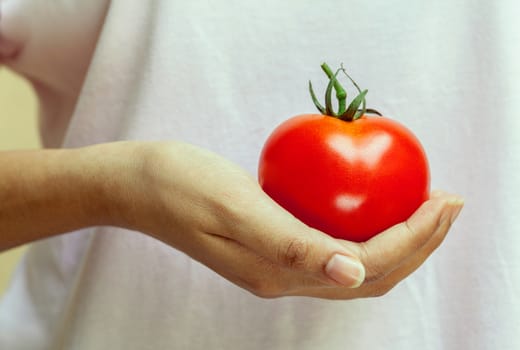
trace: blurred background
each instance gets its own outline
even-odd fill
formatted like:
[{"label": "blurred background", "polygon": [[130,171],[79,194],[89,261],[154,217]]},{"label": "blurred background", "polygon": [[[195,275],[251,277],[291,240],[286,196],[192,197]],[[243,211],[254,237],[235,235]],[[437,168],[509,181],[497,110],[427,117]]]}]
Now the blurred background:
[{"label": "blurred background", "polygon": [[[37,119],[37,102],[33,92],[29,84],[21,78],[15,75],[5,68],[0,67],[0,151],[12,149],[20,149],[39,148],[40,144],[38,136]],[[8,284],[13,271],[26,247],[20,247],[3,252],[0,252],[0,297],[4,292]]]}]

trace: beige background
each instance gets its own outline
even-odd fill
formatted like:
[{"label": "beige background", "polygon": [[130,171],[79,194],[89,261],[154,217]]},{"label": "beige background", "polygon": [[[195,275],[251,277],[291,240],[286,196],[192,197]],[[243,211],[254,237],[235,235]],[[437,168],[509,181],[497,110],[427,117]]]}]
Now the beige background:
[{"label": "beige background", "polygon": [[[29,148],[35,148],[40,147],[37,131],[37,102],[29,84],[25,81],[11,73],[7,69],[0,67],[0,151],[12,149]],[[0,297],[6,289],[10,277],[24,250],[24,246],[0,253]]]}]

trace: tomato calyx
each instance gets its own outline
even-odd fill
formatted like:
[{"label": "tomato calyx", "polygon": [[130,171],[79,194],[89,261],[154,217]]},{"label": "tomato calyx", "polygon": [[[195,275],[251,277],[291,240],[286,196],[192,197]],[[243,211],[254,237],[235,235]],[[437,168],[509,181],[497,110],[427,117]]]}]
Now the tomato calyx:
[{"label": "tomato calyx", "polygon": [[[377,110],[366,107],[366,95],[368,90],[361,90],[357,83],[353,80],[342,65],[335,73],[330,68],[327,63],[322,63],[321,67],[329,79],[325,94],[325,107],[320,104],[314,92],[311,81],[309,81],[309,91],[314,104],[320,112],[325,115],[337,118],[341,120],[350,122],[358,119],[367,113],[375,114],[381,116],[381,114]],[[339,73],[343,73],[357,89],[358,94],[347,107],[346,103],[347,99],[347,93],[337,78]],[[336,98],[338,102],[338,111],[336,112],[333,107],[332,100],[332,93],[333,89],[336,93]]]}]

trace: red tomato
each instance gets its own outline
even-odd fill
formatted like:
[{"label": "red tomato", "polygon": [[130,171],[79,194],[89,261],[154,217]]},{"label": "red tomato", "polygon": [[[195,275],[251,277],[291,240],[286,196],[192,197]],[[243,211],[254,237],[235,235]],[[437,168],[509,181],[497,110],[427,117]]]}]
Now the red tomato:
[{"label": "red tomato", "polygon": [[354,121],[346,121],[333,117],[316,114],[295,116],[277,127],[265,143],[259,162],[259,181],[264,191],[283,207],[305,223],[334,237],[358,242],[365,241],[384,230],[407,219],[429,196],[429,169],[425,152],[416,137],[402,125],[388,118],[364,115]]}]

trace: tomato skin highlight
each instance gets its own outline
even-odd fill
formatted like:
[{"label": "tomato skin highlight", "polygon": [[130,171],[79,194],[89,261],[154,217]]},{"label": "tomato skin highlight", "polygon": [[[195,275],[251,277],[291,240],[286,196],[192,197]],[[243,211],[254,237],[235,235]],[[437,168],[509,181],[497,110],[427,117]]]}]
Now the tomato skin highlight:
[{"label": "tomato skin highlight", "polygon": [[386,229],[407,219],[429,196],[429,168],[426,155],[418,139],[405,127],[393,120],[383,117],[365,116],[353,121],[344,121],[333,117],[316,114],[305,114],[288,119],[275,129],[265,143],[259,160],[258,179],[263,190],[279,204],[305,223],[334,237],[359,242],[365,241]]}]

